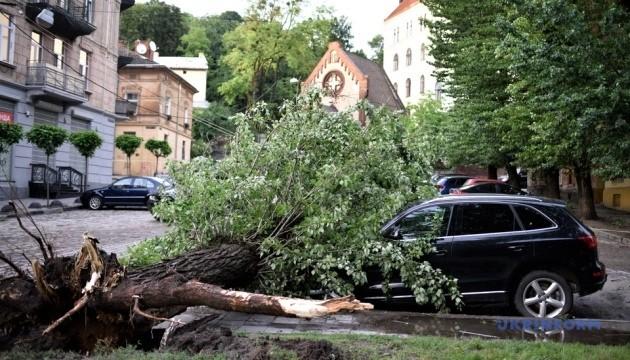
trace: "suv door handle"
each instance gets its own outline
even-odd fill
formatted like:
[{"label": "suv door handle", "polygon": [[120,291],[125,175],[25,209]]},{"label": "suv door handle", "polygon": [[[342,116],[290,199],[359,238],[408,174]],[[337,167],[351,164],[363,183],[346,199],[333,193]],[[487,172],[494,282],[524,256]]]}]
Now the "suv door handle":
[{"label": "suv door handle", "polygon": [[525,246],[523,245],[517,245],[513,246],[510,246],[507,248],[514,252],[521,252],[523,251]]},{"label": "suv door handle", "polygon": [[441,250],[436,250],[433,254],[436,256],[445,256],[448,252],[448,251],[444,249],[439,249]]}]

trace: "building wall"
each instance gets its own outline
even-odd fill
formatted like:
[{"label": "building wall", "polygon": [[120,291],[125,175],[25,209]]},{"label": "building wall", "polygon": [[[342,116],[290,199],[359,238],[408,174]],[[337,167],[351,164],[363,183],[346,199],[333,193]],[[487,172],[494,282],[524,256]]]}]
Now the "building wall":
[{"label": "building wall", "polygon": [[[406,106],[418,103],[421,99],[436,95],[437,80],[432,74],[435,68],[430,64],[432,60],[429,54],[430,38],[430,29],[422,23],[424,19],[432,20],[433,16],[425,4],[420,3],[399,14],[385,21],[384,31],[384,62],[383,66],[392,83],[395,87],[400,98]],[[407,50],[411,50],[411,65],[407,65],[406,58]],[[406,82],[408,78],[411,84],[410,95],[406,94]],[[394,59],[398,55],[398,69],[395,70]],[[421,90],[421,79],[424,75],[424,94]],[[424,44],[424,60],[421,55]]]},{"label": "building wall", "polygon": [[[341,61],[328,63],[316,76],[312,83],[307,86],[323,89],[323,82],[326,75],[333,71],[338,71],[344,75],[345,83],[341,93],[336,96],[323,96],[322,100],[322,104],[329,106],[334,106],[339,112],[344,111],[358,103],[361,98],[361,89],[359,80],[354,78],[354,77],[344,64]],[[359,120],[359,113],[357,110],[353,115],[356,120]]]},{"label": "building wall", "polygon": [[[38,108],[44,108],[55,113],[54,119],[51,123],[69,131],[73,131],[73,121],[87,124],[87,128],[97,131],[103,140],[103,144],[90,160],[88,168],[88,180],[90,188],[111,183],[115,118],[114,112],[117,76],[117,45],[118,41],[120,0],[95,1],[93,25],[97,28],[92,34],[71,40],[51,33],[26,19],[23,1],[19,6],[0,5],[0,11],[11,16],[14,26],[13,61],[9,63],[0,63],[0,99],[13,103],[14,121],[23,126],[25,132],[30,130],[34,123],[34,114]],[[30,60],[31,34],[32,30],[42,34],[42,47],[52,51],[55,37],[62,40],[65,47],[63,73],[75,77],[80,77],[79,53],[82,49],[90,54],[87,86],[85,94],[86,102],[68,102],[62,99],[40,98],[36,96],[37,92],[26,86],[27,71]],[[0,199],[8,197],[8,188],[13,187],[21,197],[27,197],[33,159],[34,147],[24,139],[15,145],[5,157],[9,164],[7,168],[8,176],[0,176]],[[78,152],[70,143],[65,143],[54,157],[54,168],[62,166],[84,166],[83,162],[78,162]],[[40,62],[53,65],[55,56],[43,49]]]},{"label": "building wall", "polygon": [[[139,94],[139,104],[137,114],[125,119],[121,119],[116,122],[116,136],[131,132],[143,138],[143,143],[131,160],[131,175],[153,175],[156,169],[155,164],[155,156],[143,147],[148,139],[165,140],[165,134],[173,152],[166,159],[172,161],[189,161],[192,141],[192,116],[193,90],[181,82],[181,79],[164,67],[154,68],[131,67],[127,66],[119,70],[119,95],[124,98],[128,92],[134,92]],[[114,177],[127,175],[127,159],[125,154],[116,148],[114,162]],[[166,161],[162,158],[158,163],[157,173],[162,174],[167,172]],[[171,97],[171,113],[170,120],[165,111],[165,103],[167,95]],[[188,112],[188,127],[186,123],[186,108]]]},{"label": "building wall", "polygon": [[603,193],[603,202],[606,207],[617,209],[625,211],[630,211],[630,179],[626,178],[612,181],[606,181]]},{"label": "building wall", "polygon": [[199,91],[193,97],[193,108],[207,108],[206,92],[207,84],[207,70],[174,69],[172,69],[175,73],[179,75],[196,88]]}]

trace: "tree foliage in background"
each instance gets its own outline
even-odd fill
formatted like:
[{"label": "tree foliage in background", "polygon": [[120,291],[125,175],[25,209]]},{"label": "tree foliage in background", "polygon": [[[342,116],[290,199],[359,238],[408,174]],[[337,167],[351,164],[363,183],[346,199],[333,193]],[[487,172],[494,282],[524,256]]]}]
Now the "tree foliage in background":
[{"label": "tree foliage in background", "polygon": [[91,130],[89,131],[84,131],[72,133],[69,137],[69,141],[79,152],[85,159],[85,163],[84,186],[87,186],[88,182],[88,164],[89,158],[93,157],[97,149],[102,146],[103,141],[96,131]]},{"label": "tree foliage in background", "polygon": [[167,141],[162,140],[150,139],[145,144],[145,148],[151,152],[156,158],[156,162],[155,175],[157,175],[158,171],[158,165],[160,157],[168,157],[172,152],[171,148]]},{"label": "tree foliage in background", "polygon": [[515,81],[508,89],[517,106],[527,109],[529,137],[521,154],[528,162],[570,167],[575,170],[581,217],[596,218],[591,180],[592,169],[609,178],[630,175],[628,155],[630,148],[630,36],[630,13],[615,1],[532,0],[515,2],[516,7],[509,20],[505,42],[501,52],[510,64],[509,72]]},{"label": "tree foliage in background", "polygon": [[258,142],[252,129],[267,126],[272,112],[266,105],[258,105],[246,114],[237,117],[237,131],[231,143],[231,156],[220,162],[199,158],[187,163],[172,163],[170,171],[177,185],[178,195],[174,202],[159,204],[156,210],[160,217],[173,225],[170,233],[162,238],[145,242],[130,251],[132,263],[152,262],[196,248],[222,243],[237,243],[256,248],[262,257],[259,284],[261,291],[276,294],[308,295],[310,289],[321,289],[345,295],[366,282],[366,268],[377,267],[387,275],[400,272],[404,282],[412,288],[419,303],[431,303],[442,309],[450,301],[460,303],[455,281],[421,258],[433,249],[428,237],[412,242],[400,242],[384,239],[379,232],[381,225],[407,204],[434,193],[415,175],[422,163],[408,164],[405,159],[402,140],[405,129],[394,115],[385,110],[375,110],[365,105],[371,124],[363,129],[353,117],[351,112],[331,113],[321,108],[319,95],[312,93],[282,105],[281,116],[269,124],[266,141]]},{"label": "tree foliage in background", "polygon": [[368,43],[371,49],[373,50],[374,54],[370,60],[371,60],[382,66],[384,59],[384,40],[383,36],[379,34],[373,37]]},{"label": "tree foliage in background", "polygon": [[115,146],[124,153],[127,157],[127,174],[130,175],[131,173],[131,157],[141,145],[143,140],[142,138],[131,134],[124,134],[119,136],[115,140]]},{"label": "tree foliage in background", "polygon": [[0,122],[0,154],[8,152],[11,146],[17,143],[22,139],[23,135],[23,130],[21,125],[13,123]]},{"label": "tree foliage in background", "polygon": [[144,40],[149,39],[154,41],[159,48],[160,55],[165,56],[173,56],[180,55],[178,48],[180,42],[180,38],[188,31],[185,21],[185,17],[179,8],[173,5],[169,5],[159,0],[151,0],[146,3],[137,3],[132,7],[122,13],[120,24],[120,36],[121,40],[125,40],[130,47],[136,39]]},{"label": "tree foliage in background", "polygon": [[430,23],[432,45],[429,51],[435,62],[437,80],[445,84],[444,90],[455,100],[450,110],[452,130],[458,135],[447,145],[452,147],[450,163],[454,165],[476,165],[494,167],[512,167],[520,142],[506,141],[506,135],[511,129],[512,113],[505,110],[511,99],[506,89],[512,80],[507,70],[509,66],[508,60],[496,56],[496,51],[505,36],[496,25],[507,12],[509,5],[505,2],[490,0],[482,0],[474,2],[459,0],[426,0],[426,4],[437,19]]}]

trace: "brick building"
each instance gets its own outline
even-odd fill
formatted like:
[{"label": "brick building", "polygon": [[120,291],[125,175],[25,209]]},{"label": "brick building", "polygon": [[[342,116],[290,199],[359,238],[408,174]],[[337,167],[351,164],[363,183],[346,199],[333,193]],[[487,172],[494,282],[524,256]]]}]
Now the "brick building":
[{"label": "brick building", "polygon": [[[120,12],[134,4],[134,0],[30,0],[26,1],[3,1],[0,5],[0,113],[2,121],[11,121],[22,125],[26,132],[35,124],[49,124],[58,126],[71,132],[88,129],[96,130],[104,140],[86,170],[83,158],[71,144],[65,143],[51,159],[49,169],[35,165],[45,163],[46,158],[44,152],[24,140],[17,144],[1,159],[0,186],[6,190],[11,185],[17,189],[19,196],[25,196],[46,177],[52,180],[63,180],[76,189],[82,174],[88,173],[91,187],[111,183],[115,118],[115,102],[117,87],[117,56]],[[0,191],[0,198],[7,196],[5,191]]]},{"label": "brick building", "polygon": [[[127,103],[119,101],[118,113],[126,113],[126,117],[116,120],[116,136],[124,134],[132,134],[143,138],[145,142],[150,139],[163,140],[168,141],[173,153],[166,159],[180,161],[189,161],[192,142],[192,125],[193,97],[197,92],[196,88],[168,67],[138,54],[130,52],[124,55],[121,53],[118,75],[119,82],[118,91],[120,97],[126,99]],[[131,160],[131,175],[153,175],[156,171],[155,156],[145,149],[143,143]],[[122,176],[127,175],[127,156],[121,151],[116,148],[114,163],[114,176]],[[162,158],[158,163],[157,174],[165,174],[166,162]]]}]

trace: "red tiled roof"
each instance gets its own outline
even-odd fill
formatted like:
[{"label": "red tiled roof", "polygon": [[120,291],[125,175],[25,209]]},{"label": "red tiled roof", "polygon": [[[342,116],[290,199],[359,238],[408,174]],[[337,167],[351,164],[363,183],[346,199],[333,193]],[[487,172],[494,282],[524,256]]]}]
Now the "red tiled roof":
[{"label": "red tiled roof", "polygon": [[410,8],[422,2],[420,1],[422,0],[404,0],[399,3],[399,5],[390,15],[386,17],[384,21],[386,21],[404,12]]}]

